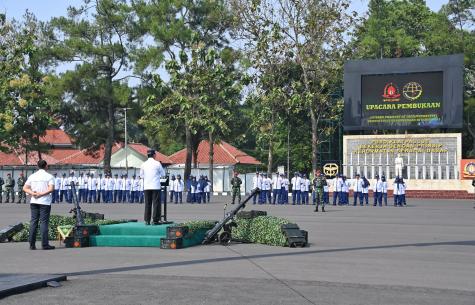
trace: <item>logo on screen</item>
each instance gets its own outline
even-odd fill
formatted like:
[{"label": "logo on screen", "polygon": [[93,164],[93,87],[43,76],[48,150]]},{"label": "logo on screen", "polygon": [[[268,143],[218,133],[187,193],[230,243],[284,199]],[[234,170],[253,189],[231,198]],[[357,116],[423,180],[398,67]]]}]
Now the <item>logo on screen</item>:
[{"label": "logo on screen", "polygon": [[392,83],[387,83],[384,88],[383,95],[384,101],[392,102],[396,102],[399,101],[400,95],[397,85],[391,82]]},{"label": "logo on screen", "polygon": [[465,176],[474,177],[475,177],[475,163],[471,162],[470,162],[466,164],[463,172]]},{"label": "logo on screen", "polygon": [[407,99],[411,101],[413,101],[417,99],[421,96],[423,92],[422,87],[419,83],[415,82],[410,82],[403,86],[403,96]]}]

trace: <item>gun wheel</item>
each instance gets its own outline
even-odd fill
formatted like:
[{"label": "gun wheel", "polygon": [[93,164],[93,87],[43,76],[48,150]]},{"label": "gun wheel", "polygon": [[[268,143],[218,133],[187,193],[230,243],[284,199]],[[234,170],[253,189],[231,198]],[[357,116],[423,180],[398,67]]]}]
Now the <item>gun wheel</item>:
[{"label": "gun wheel", "polygon": [[224,231],[219,235],[218,240],[222,245],[226,245],[226,244],[230,243],[231,239],[231,233],[229,232]]}]

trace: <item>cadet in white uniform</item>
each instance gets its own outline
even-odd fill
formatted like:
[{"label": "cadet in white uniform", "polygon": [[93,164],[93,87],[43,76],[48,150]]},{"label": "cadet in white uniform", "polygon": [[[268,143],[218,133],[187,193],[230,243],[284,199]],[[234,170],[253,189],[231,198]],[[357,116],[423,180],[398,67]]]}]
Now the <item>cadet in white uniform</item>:
[{"label": "cadet in white uniform", "polygon": [[280,173],[276,173],[273,175],[272,182],[272,195],[273,199],[272,200],[272,204],[276,205],[277,198],[279,198],[279,199],[278,203],[281,204],[280,197],[280,195],[282,187],[282,177],[278,174]]},{"label": "cadet in white uniform", "polygon": [[60,196],[60,202],[63,202],[63,198],[65,200],[67,200],[67,190],[68,178],[67,178],[65,173],[64,172],[61,179]]},{"label": "cadet in white uniform", "polygon": [[385,176],[383,176],[381,177],[382,185],[382,197],[384,201],[385,206],[387,206],[387,196],[388,184],[386,180]]},{"label": "cadet in white uniform", "polygon": [[304,205],[308,205],[309,201],[309,200],[310,180],[308,179],[307,178],[306,174],[303,174],[301,180],[301,189],[300,187],[301,195],[301,203]]},{"label": "cadet in white uniform", "polygon": [[[256,176],[253,179],[253,190],[257,188],[260,190],[262,190],[262,178],[259,173],[260,172],[256,172]],[[260,192],[258,196],[256,193],[253,198],[253,204],[256,204],[257,198],[259,196],[259,203],[261,200],[262,192]]]},{"label": "cadet in white uniform", "polygon": [[357,199],[359,199],[360,205],[363,206],[363,192],[362,194],[363,188],[363,180],[361,179],[359,174],[356,174],[355,178],[353,182],[353,191],[354,197],[353,206],[356,206],[357,204]]},{"label": "cadet in white uniform", "polygon": [[376,206],[379,202],[379,206],[382,206],[382,194],[383,186],[382,182],[379,177],[379,175],[375,175],[376,179],[375,186],[373,187],[374,201],[374,206]]},{"label": "cadet in white uniform", "polygon": [[[61,178],[57,176],[57,173],[54,173],[54,190],[52,196],[52,203],[59,203],[60,196],[59,195],[61,187]],[[1,189],[0,191],[1,193]]]},{"label": "cadet in white uniform", "polygon": [[295,203],[300,204],[300,196],[301,188],[300,183],[301,185],[301,179],[299,173],[295,172],[294,175],[295,176],[291,179],[292,191],[292,205],[295,205]]},{"label": "cadet in white uniform", "polygon": [[95,178],[93,173],[91,173],[89,178],[88,181],[88,199],[89,203],[93,203],[97,201],[97,197],[96,199],[97,193],[97,179]]},{"label": "cadet in white uniform", "polygon": [[175,204],[179,203],[178,202],[178,200],[180,204],[182,203],[182,199],[184,188],[184,183],[182,179],[181,180],[181,175],[177,175],[177,179],[175,181],[174,192],[175,190]]}]

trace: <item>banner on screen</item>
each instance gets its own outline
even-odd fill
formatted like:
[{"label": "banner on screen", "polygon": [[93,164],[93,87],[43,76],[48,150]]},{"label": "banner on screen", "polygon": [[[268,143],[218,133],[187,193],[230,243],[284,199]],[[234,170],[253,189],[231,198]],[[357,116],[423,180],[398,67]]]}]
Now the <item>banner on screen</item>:
[{"label": "banner on screen", "polygon": [[345,130],[384,129],[415,129],[438,128],[461,128],[463,107],[463,57],[459,55],[433,57],[394,59],[389,59],[366,61],[350,61],[345,66],[345,97],[344,124]]}]

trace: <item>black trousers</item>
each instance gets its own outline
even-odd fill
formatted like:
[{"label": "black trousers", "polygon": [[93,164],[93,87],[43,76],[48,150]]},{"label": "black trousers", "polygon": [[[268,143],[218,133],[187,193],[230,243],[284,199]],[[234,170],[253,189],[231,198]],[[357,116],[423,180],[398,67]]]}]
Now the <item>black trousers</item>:
[{"label": "black trousers", "polygon": [[38,222],[40,222],[40,230],[42,243],[42,247],[49,245],[48,238],[48,227],[50,215],[51,207],[50,205],[30,204],[31,214],[30,229],[29,238],[29,242],[31,246],[35,245],[37,232],[38,228]]},{"label": "black trousers", "polygon": [[[144,221],[146,222],[150,222],[152,216],[152,222],[154,223],[158,223],[161,219],[161,204],[160,200],[161,190],[157,189],[159,190],[144,190],[144,200],[145,206]],[[153,213],[152,210],[152,206],[153,208]]]}]

